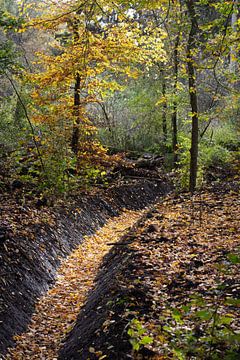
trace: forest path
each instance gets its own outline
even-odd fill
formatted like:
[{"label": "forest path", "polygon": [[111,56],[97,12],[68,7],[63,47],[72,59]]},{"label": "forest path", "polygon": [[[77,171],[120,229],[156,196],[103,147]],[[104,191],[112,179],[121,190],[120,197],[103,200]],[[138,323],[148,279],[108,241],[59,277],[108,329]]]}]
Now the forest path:
[{"label": "forest path", "polygon": [[100,359],[122,360],[137,359],[159,360],[168,359],[196,359],[200,360],[221,359],[240,359],[239,339],[240,319],[240,280],[239,276],[240,256],[240,203],[238,187],[227,192],[227,183],[221,187],[201,191],[192,196],[186,193],[169,195],[159,200],[134,229],[117,244],[113,248],[105,258],[95,286],[78,317],[77,323],[67,338],[59,356],[59,360]]},{"label": "forest path", "polygon": [[9,350],[5,358],[13,360],[26,360],[31,359],[52,360],[57,359],[58,353],[61,343],[65,338],[67,333],[71,330],[90,289],[93,287],[95,278],[104,257],[109,251],[113,245],[109,245],[109,243],[114,244],[142,217],[144,211],[126,211],[119,216],[111,219],[100,229],[93,236],[87,236],[82,244],[64,261],[59,270],[56,283],[48,292],[37,304],[31,321],[26,332],[15,337],[16,343],[16,347]]}]

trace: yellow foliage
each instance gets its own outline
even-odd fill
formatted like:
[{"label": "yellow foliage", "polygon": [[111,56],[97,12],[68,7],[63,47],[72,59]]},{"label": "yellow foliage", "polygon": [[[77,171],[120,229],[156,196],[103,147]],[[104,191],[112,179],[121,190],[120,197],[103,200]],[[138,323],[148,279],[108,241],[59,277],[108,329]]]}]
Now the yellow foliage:
[{"label": "yellow foliage", "polygon": [[[36,53],[36,72],[26,74],[26,79],[32,83],[33,89],[31,96],[34,107],[33,116],[34,122],[42,124],[51,129],[51,138],[46,141],[53,143],[55,139],[71,143],[71,133],[75,127],[79,128],[79,136],[78,167],[84,167],[82,163],[97,163],[97,157],[101,163],[107,152],[95,139],[96,128],[92,125],[88,117],[88,110],[89,104],[101,102],[105,98],[115,92],[123,89],[125,80],[129,78],[137,78],[141,73],[141,68],[146,67],[148,68],[159,62],[164,62],[165,58],[163,43],[165,35],[163,31],[156,28],[150,23],[143,34],[137,23],[128,20],[124,14],[127,2],[119,1],[114,5],[105,0],[83,2],[68,0],[60,3],[55,0],[49,0],[43,4],[39,4],[44,15],[31,21],[27,26],[33,26],[43,31],[47,31],[52,39],[51,46],[53,52]],[[119,6],[119,22],[115,24],[108,22],[102,23],[98,20],[117,9],[115,5]],[[140,5],[144,8],[154,8],[163,2],[156,1],[152,2],[145,1]],[[80,84],[78,89],[75,88],[77,75],[80,77]],[[77,107],[74,101],[74,93],[79,95]]]}]

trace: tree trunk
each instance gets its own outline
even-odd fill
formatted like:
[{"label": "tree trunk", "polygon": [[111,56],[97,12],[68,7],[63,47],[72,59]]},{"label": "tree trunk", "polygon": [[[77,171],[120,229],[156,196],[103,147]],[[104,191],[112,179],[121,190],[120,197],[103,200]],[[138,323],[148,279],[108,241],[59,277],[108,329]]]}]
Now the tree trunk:
[{"label": "tree trunk", "polygon": [[192,112],[192,121],[191,144],[191,148],[190,152],[191,156],[190,165],[190,181],[189,188],[191,192],[195,192],[194,191],[196,187],[197,180],[198,160],[198,133],[199,127],[198,122],[199,124],[198,113],[198,108],[196,88],[195,77],[195,70],[193,65],[189,60],[188,64],[189,80],[189,86],[190,100]]},{"label": "tree trunk", "polygon": [[189,190],[193,193],[196,188],[197,179],[198,161],[198,133],[199,129],[198,106],[197,92],[196,77],[196,72],[194,62],[194,53],[197,47],[196,43],[196,39],[198,28],[194,6],[194,0],[188,0],[187,3],[188,11],[191,23],[191,29],[189,35],[187,49],[188,78],[189,80],[189,90],[190,102],[192,113],[192,125],[191,140],[191,144],[190,157],[191,155],[190,164],[190,171]]},{"label": "tree trunk", "polygon": [[178,72],[179,61],[178,54],[178,49],[180,38],[179,34],[178,34],[175,42],[174,51],[174,100],[173,104],[172,123],[172,149],[174,156],[173,160],[174,164],[175,169],[176,168],[178,159],[177,152],[178,135],[177,116],[177,102],[176,98],[177,94]]},{"label": "tree trunk", "polygon": [[[237,63],[237,53],[236,48],[233,44],[230,49],[230,61],[229,65],[230,71],[234,74],[236,73]],[[236,0],[233,0],[233,10],[231,18],[231,25],[233,33],[234,34],[236,34],[237,30],[237,5]]]},{"label": "tree trunk", "polygon": [[[80,123],[80,97],[81,79],[79,71],[77,71],[75,76],[74,95],[74,108],[73,112],[74,118],[73,129],[71,143],[71,147],[73,152],[77,155],[79,150],[79,145],[80,131],[79,127]],[[74,18],[70,23],[71,28],[72,26],[73,38],[75,44],[79,41],[79,21],[78,17],[74,17]],[[75,14],[80,15],[82,11],[83,10],[81,5]]]},{"label": "tree trunk", "polygon": [[164,146],[166,146],[167,136],[167,108],[166,91],[166,80],[164,70],[161,71],[162,75],[162,89],[163,103],[162,118],[162,122],[163,136]]},{"label": "tree trunk", "polygon": [[73,130],[71,144],[72,151],[77,155],[79,149],[79,145],[80,129],[79,130],[80,118],[79,110],[80,104],[80,90],[81,80],[80,75],[78,72],[75,79],[74,96],[74,111],[75,121],[73,126]]}]

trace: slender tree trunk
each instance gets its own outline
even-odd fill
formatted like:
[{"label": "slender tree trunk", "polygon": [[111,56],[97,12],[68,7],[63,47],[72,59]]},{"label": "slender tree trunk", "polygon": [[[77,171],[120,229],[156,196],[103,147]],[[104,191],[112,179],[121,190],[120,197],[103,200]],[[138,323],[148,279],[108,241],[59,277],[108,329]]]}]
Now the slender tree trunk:
[{"label": "slender tree trunk", "polygon": [[194,67],[192,63],[188,62],[189,82],[190,101],[191,105],[192,113],[192,121],[191,144],[191,148],[190,152],[191,156],[190,165],[190,184],[189,188],[191,192],[195,192],[194,191],[196,187],[197,178],[198,162],[198,133],[199,127],[198,110],[197,95],[196,90],[195,75],[195,71]]},{"label": "slender tree trunk", "polygon": [[162,75],[162,89],[163,103],[162,118],[162,122],[163,136],[164,146],[166,146],[167,136],[167,108],[166,91],[166,80],[164,70],[161,71]]},{"label": "slender tree trunk", "polygon": [[179,61],[178,54],[178,49],[180,37],[178,33],[175,43],[174,50],[174,100],[173,104],[172,123],[172,149],[174,156],[173,160],[175,168],[177,165],[178,158],[177,153],[178,134],[177,117],[177,102],[176,98],[177,94],[178,72]]},{"label": "slender tree trunk", "polygon": [[80,75],[78,72],[75,79],[74,96],[74,110],[75,122],[73,126],[73,130],[71,144],[72,151],[77,155],[79,149],[79,145],[80,129],[79,130],[80,118],[79,110],[80,104],[80,92],[81,80]]},{"label": "slender tree trunk", "polygon": [[[71,145],[72,150],[77,156],[79,149],[80,129],[79,130],[80,120],[80,97],[81,79],[80,74],[77,70],[75,77],[74,92],[74,108],[73,112],[74,118],[73,130],[72,134]],[[74,43],[77,43],[79,40],[79,20],[76,16],[70,24],[72,28],[73,36]],[[82,11],[82,8],[80,7],[77,12],[77,15],[80,15]]]},{"label": "slender tree trunk", "polygon": [[194,0],[188,0],[187,3],[188,11],[191,23],[191,29],[189,34],[187,50],[188,77],[189,81],[189,90],[190,102],[192,113],[192,121],[191,144],[191,148],[190,153],[191,157],[190,162],[190,172],[189,191],[194,192],[196,188],[197,179],[198,161],[198,145],[199,129],[198,106],[197,92],[196,77],[196,71],[194,63],[194,53],[196,49],[196,39],[198,28],[194,6]]},{"label": "slender tree trunk", "polygon": [[[236,47],[233,45],[232,44],[230,51],[230,61],[229,65],[230,71],[234,74],[236,73],[237,63],[237,54]],[[237,30],[237,4],[236,0],[233,0],[233,12],[231,18],[231,25],[233,33],[234,34],[236,34]]]}]

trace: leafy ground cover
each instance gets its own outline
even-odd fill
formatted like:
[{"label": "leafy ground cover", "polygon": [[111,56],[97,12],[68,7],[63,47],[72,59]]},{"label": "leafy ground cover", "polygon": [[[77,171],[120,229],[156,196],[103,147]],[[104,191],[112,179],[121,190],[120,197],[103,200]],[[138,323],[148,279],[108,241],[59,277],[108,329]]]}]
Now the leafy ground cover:
[{"label": "leafy ground cover", "polygon": [[[56,284],[38,303],[27,332],[15,338],[17,346],[6,355],[5,359],[52,359],[91,359],[190,359],[209,360],[220,359],[235,360],[239,358],[239,330],[240,280],[239,276],[240,246],[239,222],[240,218],[239,183],[239,176],[235,175],[227,182],[217,182],[193,196],[187,193],[169,195],[144,212],[125,211],[122,215],[111,220],[94,236],[88,237],[61,266]],[[128,229],[137,222],[137,226]]]},{"label": "leafy ground cover", "polygon": [[0,198],[0,358],[5,353],[7,346],[14,346],[13,335],[24,332],[33,312],[35,304],[54,282],[59,265],[83,240],[84,235],[91,235],[111,217],[119,215],[124,208],[135,210],[141,209],[153,202],[159,196],[170,190],[168,186],[163,181],[139,180],[118,180],[108,186],[108,189],[96,190],[89,193],[84,193],[64,199],[59,199],[53,206],[37,205],[35,197],[28,194],[28,189],[24,188],[1,193]]},{"label": "leafy ground cover", "polygon": [[240,359],[239,342],[240,338],[239,327],[239,301],[239,264],[240,260],[239,253],[240,238],[239,229],[240,212],[239,189],[239,179],[235,178],[228,186],[219,185],[191,197],[187,194],[178,196],[170,196],[155,206],[135,232],[131,232],[124,240],[115,245],[104,261],[95,286],[79,316],[75,326],[67,338],[59,359],[213,359]]},{"label": "leafy ground cover", "polygon": [[14,336],[18,345],[7,354],[5,359],[52,359],[56,358],[61,341],[69,330],[77,315],[78,311],[85,299],[87,293],[92,285],[100,264],[103,257],[109,249],[107,242],[116,242],[124,231],[134,224],[141,215],[141,211],[126,211],[116,219],[110,219],[105,226],[94,235],[85,239],[84,243],[79,246],[63,264],[59,269],[57,281],[53,288],[38,302],[29,327],[27,332],[20,336]]}]

